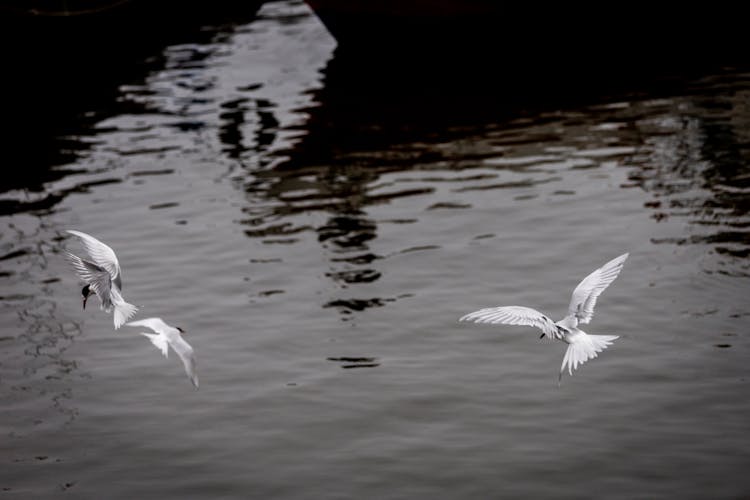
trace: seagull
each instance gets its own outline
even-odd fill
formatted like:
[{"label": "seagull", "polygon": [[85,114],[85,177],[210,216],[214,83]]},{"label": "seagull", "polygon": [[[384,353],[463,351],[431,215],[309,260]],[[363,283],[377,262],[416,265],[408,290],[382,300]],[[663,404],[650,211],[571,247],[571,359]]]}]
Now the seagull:
[{"label": "seagull", "polygon": [[79,237],[91,260],[83,259],[67,251],[66,256],[79,278],[86,283],[82,290],[84,310],[89,295],[96,294],[101,302],[101,308],[108,313],[114,308],[114,323],[115,329],[119,329],[125,322],[137,312],[138,308],[126,302],[121,294],[122,285],[120,265],[114,251],[108,246],[92,236],[76,230],[66,230],[70,234]]},{"label": "seagull", "polygon": [[597,298],[618,276],[629,254],[625,253],[613,259],[594,271],[581,281],[573,291],[567,314],[562,320],[554,322],[547,316],[532,308],[520,306],[506,306],[481,309],[462,316],[458,321],[472,321],[478,323],[483,323],[533,326],[539,328],[543,332],[540,338],[546,337],[559,340],[569,344],[563,359],[558,382],[560,382],[566,366],[570,375],[578,366],[595,357],[620,337],[613,335],[590,335],[577,327],[581,324],[588,324],[592,319]]},{"label": "seagull", "polygon": [[130,326],[134,327],[141,326],[149,328],[157,333],[156,334],[141,332],[142,335],[146,337],[162,352],[165,357],[168,357],[168,346],[171,346],[183,362],[185,369],[187,375],[197,389],[199,385],[198,377],[195,371],[196,363],[196,359],[193,348],[182,338],[181,334],[186,332],[178,327],[173,327],[167,324],[160,318],[154,317],[127,323],[126,326]]}]

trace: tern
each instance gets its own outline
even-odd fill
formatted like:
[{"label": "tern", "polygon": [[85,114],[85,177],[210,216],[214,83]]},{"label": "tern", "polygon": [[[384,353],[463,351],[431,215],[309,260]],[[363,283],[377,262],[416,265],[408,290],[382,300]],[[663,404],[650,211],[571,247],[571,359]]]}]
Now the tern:
[{"label": "tern", "polygon": [[91,260],[83,259],[67,251],[66,256],[79,278],[86,283],[82,290],[84,310],[89,296],[95,294],[99,297],[102,309],[108,313],[114,309],[114,323],[115,329],[119,329],[125,322],[137,312],[138,308],[126,302],[121,294],[122,286],[122,273],[117,257],[111,248],[94,237],[82,232],[74,230],[66,230],[70,234],[79,237]]},{"label": "tern", "polygon": [[559,340],[569,344],[563,359],[558,380],[558,384],[566,367],[570,375],[578,366],[595,357],[620,337],[613,335],[590,335],[577,327],[582,324],[588,324],[592,319],[597,298],[618,276],[629,254],[625,253],[608,262],[584,278],[573,291],[567,314],[562,320],[554,322],[546,315],[532,308],[520,306],[506,306],[486,308],[462,316],[458,321],[470,321],[481,323],[534,326],[543,331],[541,338],[546,337]]},{"label": "tern", "polygon": [[141,332],[142,335],[146,337],[162,352],[165,357],[168,357],[168,346],[171,346],[183,362],[187,376],[197,389],[199,385],[198,378],[196,372],[196,359],[193,348],[182,338],[181,334],[185,333],[183,329],[171,326],[166,323],[160,318],[154,317],[127,323],[126,326],[136,327],[141,326],[149,328],[157,333],[156,334]]}]

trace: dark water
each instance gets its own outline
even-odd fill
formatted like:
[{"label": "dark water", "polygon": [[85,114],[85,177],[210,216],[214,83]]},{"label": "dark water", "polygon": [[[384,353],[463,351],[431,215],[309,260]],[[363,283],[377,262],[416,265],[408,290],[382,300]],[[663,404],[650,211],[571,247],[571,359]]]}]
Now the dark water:
[{"label": "dark water", "polygon": [[[113,98],[83,111],[48,144],[56,145],[44,175],[15,186],[8,179],[0,199],[0,493],[11,498],[45,498],[65,493],[77,498],[734,498],[748,495],[750,458],[749,315],[750,72],[726,68],[615,91],[560,96],[503,94],[508,88],[402,85],[403,93],[372,94],[362,79],[344,77],[331,37],[303,3],[267,2],[250,24],[202,30],[193,41],[171,45],[143,62],[142,73],[122,79]],[[621,335],[610,349],[556,386],[564,345],[540,341],[533,330],[456,323],[465,312],[492,305],[529,305],[562,317],[572,288],[590,271],[626,250],[632,253],[619,279],[601,296],[589,333]],[[95,235],[114,247],[123,266],[124,296],[142,307],[139,317],[158,316],[184,329],[197,354],[201,389],[194,391],[175,356],[166,360],[132,328],[113,331],[111,317],[93,308],[81,312],[78,282],[61,256],[64,249],[80,250],[64,231],[70,227]]]}]

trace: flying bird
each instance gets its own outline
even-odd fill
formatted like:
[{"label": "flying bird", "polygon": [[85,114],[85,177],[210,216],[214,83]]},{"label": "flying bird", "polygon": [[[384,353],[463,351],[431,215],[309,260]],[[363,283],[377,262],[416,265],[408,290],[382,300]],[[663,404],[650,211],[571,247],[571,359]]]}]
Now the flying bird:
[{"label": "flying bird", "polygon": [[111,248],[94,237],[82,232],[74,230],[67,230],[67,232],[79,238],[89,256],[89,259],[83,259],[67,251],[66,256],[79,278],[86,283],[82,290],[84,310],[89,296],[93,294],[99,297],[102,309],[109,313],[114,309],[114,325],[116,330],[136,313],[139,308],[126,302],[121,294],[122,286],[122,273],[117,257]]},{"label": "flying bird", "polygon": [[569,344],[563,359],[558,381],[560,381],[566,366],[570,375],[578,366],[595,357],[620,336],[612,335],[590,335],[577,327],[582,324],[588,324],[592,319],[596,302],[599,296],[618,276],[629,254],[625,253],[608,262],[581,281],[573,291],[567,314],[562,320],[554,322],[546,315],[532,308],[520,306],[508,306],[485,308],[465,315],[458,320],[482,323],[535,326],[543,332],[540,338],[546,337],[559,340]]},{"label": "flying bird", "polygon": [[178,327],[173,327],[165,323],[162,319],[154,317],[127,323],[126,326],[130,326],[134,327],[141,326],[149,328],[157,334],[142,332],[140,333],[146,337],[162,352],[165,357],[168,357],[168,346],[171,346],[183,362],[187,376],[197,389],[199,385],[198,378],[196,372],[196,359],[193,348],[182,338],[181,334],[186,332]]}]

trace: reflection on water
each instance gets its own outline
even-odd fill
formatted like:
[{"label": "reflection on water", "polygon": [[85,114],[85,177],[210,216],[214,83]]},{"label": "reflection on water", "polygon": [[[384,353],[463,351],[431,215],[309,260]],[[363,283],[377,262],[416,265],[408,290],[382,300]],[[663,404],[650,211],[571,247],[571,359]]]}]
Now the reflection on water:
[{"label": "reflection on water", "polygon": [[[651,102],[651,109],[657,110],[657,114],[637,122],[639,135],[648,137],[642,150],[649,155],[648,164],[630,174],[631,183],[652,194],[654,198],[645,205],[655,211],[652,216],[659,221],[674,216],[684,220],[690,227],[687,235],[656,238],[654,242],[675,244],[702,243],[711,245],[716,252],[730,259],[734,257],[742,259],[748,256],[750,240],[744,228],[748,227],[748,177],[747,167],[750,151],[748,138],[750,90],[745,82],[745,74],[720,78],[707,78],[694,86],[695,95],[686,99]],[[747,276],[747,264],[738,261],[720,272],[737,272],[737,268],[742,269],[741,275]],[[720,88],[727,89],[719,95],[713,94]]]},{"label": "reflection on water", "polygon": [[[48,167],[72,165],[89,151],[90,143],[79,139],[111,112],[118,112],[112,104],[119,96],[119,86],[163,64],[161,48],[169,44],[179,44],[187,40],[202,44],[224,35],[231,23],[251,21],[261,2],[252,0],[240,3],[220,1],[211,3],[185,2],[181,5],[179,22],[174,22],[174,7],[166,4],[151,5],[138,2],[104,2],[96,8],[94,16],[76,15],[77,7],[91,2],[20,2],[15,8],[10,1],[0,5],[0,44],[5,48],[0,93],[4,99],[4,114],[7,122],[4,151],[7,158],[18,158],[13,174],[0,177],[0,191],[11,189],[26,189],[34,192],[43,191],[45,183],[55,182],[72,173],[68,169]],[[56,11],[74,11],[70,16],[45,15]],[[83,12],[91,5],[83,5]]]},{"label": "reflection on water", "polygon": [[[718,254],[744,258],[748,251],[746,194],[749,126],[747,73],[732,72],[690,81],[684,94],[636,98],[561,111],[529,113],[517,108],[519,116],[498,124],[497,119],[508,113],[508,103],[496,95],[488,96],[486,87],[479,85],[483,106],[469,106],[460,113],[447,113],[436,120],[431,110],[457,108],[475,88],[453,88],[454,93],[439,96],[404,94],[400,101],[389,103],[388,109],[398,109],[399,113],[384,112],[381,100],[369,101],[363,96],[383,90],[373,86],[336,94],[330,88],[341,91],[362,82],[346,74],[334,61],[318,97],[322,102],[321,116],[311,122],[309,135],[303,138],[296,155],[275,171],[285,178],[309,175],[311,169],[319,170],[318,179],[336,178],[346,182],[344,190],[327,187],[304,199],[332,197],[328,204],[305,205],[303,209],[360,207],[400,196],[414,196],[441,192],[441,183],[455,183],[452,193],[504,189],[517,191],[543,184],[559,185],[563,179],[559,174],[568,169],[594,169],[613,162],[630,168],[626,187],[637,187],[651,193],[654,199],[644,203],[658,222],[670,217],[684,218],[698,235],[653,238],[654,243],[709,243]],[[428,209],[471,209],[473,203],[458,196],[434,203]],[[418,173],[410,177],[400,176],[397,182],[380,182],[380,177],[401,171]],[[470,174],[423,177],[421,172],[428,171],[457,172],[468,170]],[[556,187],[550,194],[557,196],[575,196],[575,185],[570,189]],[[517,201],[537,198],[538,194],[516,194]],[[359,97],[356,117],[348,106]],[[354,130],[368,139],[351,137]],[[304,201],[279,195],[288,201]],[[405,184],[409,189],[392,189]],[[528,101],[536,94],[524,94]]]},{"label": "reflection on water", "polygon": [[22,411],[25,402],[32,401],[53,411],[45,418],[57,424],[68,422],[75,418],[78,411],[72,399],[72,381],[88,377],[87,373],[79,368],[76,358],[66,352],[81,334],[81,327],[77,322],[65,319],[67,315],[59,311],[54,288],[61,280],[50,272],[50,261],[59,253],[58,242],[43,238],[50,230],[44,222],[26,219],[20,222],[5,224],[0,247],[5,254],[0,259],[0,276],[3,282],[0,294],[0,309],[4,324],[0,342],[3,368],[0,380],[4,389],[0,394],[0,401],[7,417],[11,437],[23,436],[43,421]]},{"label": "reflection on water", "polygon": [[[199,498],[217,494],[277,498],[348,497],[457,498],[583,496],[575,468],[591,467],[591,488],[628,498],[650,489],[658,498],[697,490],[703,496],[731,496],[748,489],[741,479],[718,486],[713,478],[743,470],[745,458],[747,362],[748,188],[750,73],[730,68],[651,87],[649,81],[625,91],[588,86],[570,95],[571,80],[555,92],[538,80],[526,90],[521,76],[501,86],[439,71],[399,79],[387,68],[372,83],[347,71],[350,66],[303,2],[267,2],[250,24],[209,28],[165,47],[116,83],[116,98],[83,108],[77,126],[53,138],[46,174],[33,182],[7,183],[0,194],[0,396],[0,451],[13,462],[0,476],[0,487],[37,494],[62,488],[95,498],[120,476],[135,478],[116,492],[120,497]],[[622,251],[631,251],[630,270],[607,295],[593,333],[619,333],[623,340],[603,363],[585,368],[566,388],[555,390],[557,352],[540,350],[521,331],[465,330],[455,320],[464,311],[500,303],[531,303],[554,312],[559,293],[580,273]],[[160,356],[131,332],[113,332],[107,315],[80,309],[80,287],[61,257],[67,228],[78,228],[113,243],[126,273],[128,297],[150,314],[188,325],[201,364],[202,390],[185,396],[180,373],[165,369]],[[151,475],[156,461],[186,481],[179,485]],[[247,449],[264,460],[247,464]]]}]

